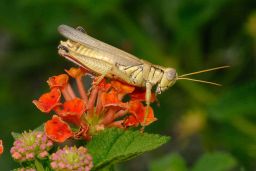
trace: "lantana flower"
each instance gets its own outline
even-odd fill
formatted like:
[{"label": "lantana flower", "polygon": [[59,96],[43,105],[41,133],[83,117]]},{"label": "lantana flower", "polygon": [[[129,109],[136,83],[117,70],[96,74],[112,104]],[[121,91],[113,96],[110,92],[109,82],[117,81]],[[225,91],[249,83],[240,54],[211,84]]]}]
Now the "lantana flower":
[{"label": "lantana flower", "polygon": [[13,146],[11,149],[11,154],[12,156],[15,160],[20,162],[29,161],[35,160],[37,158],[42,159],[46,158],[49,154],[48,155],[48,151],[52,148],[53,144],[52,140],[49,139],[44,132],[38,131],[28,131],[30,132],[25,132],[23,133],[14,141]]},{"label": "lantana flower", "polygon": [[47,121],[45,124],[45,132],[46,132],[48,137],[56,142],[63,142],[67,139],[71,137],[73,134],[71,129],[69,125],[59,117],[55,115],[54,115],[51,120]]},{"label": "lantana flower", "polygon": [[66,145],[63,149],[59,149],[57,152],[53,153],[50,157],[50,164],[52,168],[53,169],[57,171],[65,171],[69,170],[80,171],[90,171],[93,166],[92,158],[90,154],[88,153],[87,149],[81,146],[82,147],[77,148],[76,146],[72,147],[68,147]]},{"label": "lantana flower", "polygon": [[61,93],[59,89],[58,88],[54,88],[49,92],[44,94],[38,99],[40,100],[33,100],[33,102],[37,107],[39,110],[46,113],[50,112],[53,108],[61,104],[60,101],[59,103],[61,97]]},{"label": "lantana flower", "polygon": [[[44,94],[37,100],[33,101],[37,108],[43,112],[48,113],[52,111],[54,115],[52,119],[45,124],[45,131],[49,138],[57,142],[63,142],[70,137],[77,138],[83,138],[87,140],[91,139],[91,136],[100,131],[108,127],[115,127],[122,128],[143,126],[147,126],[156,120],[152,107],[147,108],[144,104],[145,100],[145,90],[114,80],[107,82],[105,78],[99,82],[99,77],[94,77],[91,87],[87,90],[84,85],[83,80],[84,77],[89,74],[83,68],[72,68],[65,71],[68,73],[55,76],[49,78],[47,82],[50,88],[50,91]],[[75,79],[76,85],[72,87],[70,82],[70,78]],[[152,92],[151,98],[151,102],[155,102],[155,96]]]}]

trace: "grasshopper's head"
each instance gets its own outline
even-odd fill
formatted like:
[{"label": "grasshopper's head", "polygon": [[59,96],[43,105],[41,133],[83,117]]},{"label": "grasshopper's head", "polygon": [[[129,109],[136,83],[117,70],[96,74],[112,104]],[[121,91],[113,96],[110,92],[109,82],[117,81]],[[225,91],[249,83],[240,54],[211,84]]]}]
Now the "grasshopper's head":
[{"label": "grasshopper's head", "polygon": [[162,91],[164,91],[170,87],[178,80],[187,80],[197,82],[214,85],[217,86],[221,86],[221,84],[216,83],[202,80],[194,79],[188,77],[186,76],[195,75],[201,73],[209,72],[210,71],[217,70],[225,68],[227,68],[230,66],[222,66],[220,67],[219,67],[203,70],[198,71],[186,74],[184,74],[178,77],[178,74],[177,74],[175,69],[171,68],[167,68],[163,69],[164,73],[162,77],[158,83],[158,85],[156,91],[157,94],[161,94]]},{"label": "grasshopper's head", "polygon": [[156,91],[157,94],[162,94],[160,93],[164,91],[173,85],[176,81],[178,77],[176,70],[172,68],[166,68],[165,70],[164,68],[164,73],[157,86]]}]

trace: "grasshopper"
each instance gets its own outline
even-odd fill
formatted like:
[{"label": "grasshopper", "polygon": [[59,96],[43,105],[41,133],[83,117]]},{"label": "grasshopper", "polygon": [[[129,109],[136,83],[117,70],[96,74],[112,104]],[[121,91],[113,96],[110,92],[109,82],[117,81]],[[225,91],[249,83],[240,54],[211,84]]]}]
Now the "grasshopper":
[{"label": "grasshopper", "polygon": [[[201,73],[228,67],[229,66],[224,66],[195,72],[179,76],[174,68],[166,67],[161,66],[153,64],[147,61],[136,57],[128,53],[103,42],[96,39],[88,35],[83,28],[79,26],[75,29],[69,26],[65,25],[60,25],[58,28],[59,33],[68,39],[65,41],[61,41],[58,47],[58,53],[62,56],[97,75],[101,75],[97,81],[98,83],[105,77],[116,79],[134,86],[139,87],[146,87],[145,100],[148,108],[150,104],[151,94],[152,87],[156,85],[156,94],[160,94],[164,91],[170,87],[178,80],[188,80],[211,84],[219,86],[220,84],[215,83],[202,80],[198,80],[185,77],[187,76]],[[144,125],[145,123],[145,118],[147,118],[147,113],[144,119]]]}]

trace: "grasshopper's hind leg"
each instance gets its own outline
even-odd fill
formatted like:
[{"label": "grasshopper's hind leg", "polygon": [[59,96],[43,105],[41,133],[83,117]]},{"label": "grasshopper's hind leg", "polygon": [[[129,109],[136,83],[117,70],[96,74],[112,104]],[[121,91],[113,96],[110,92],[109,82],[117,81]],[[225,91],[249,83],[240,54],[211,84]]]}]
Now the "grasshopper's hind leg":
[{"label": "grasshopper's hind leg", "polygon": [[117,67],[117,64],[110,64],[112,65],[108,65],[108,67],[105,67],[105,71],[99,76],[97,80],[94,84],[95,85],[99,84],[105,76],[106,77],[117,79],[120,78],[119,81],[120,79],[126,82],[129,82],[130,80],[130,79],[129,75],[128,75],[122,71]]},{"label": "grasshopper's hind leg", "polygon": [[105,73],[97,77],[97,80],[94,82],[93,83],[94,86],[98,85],[104,78],[108,73]]}]

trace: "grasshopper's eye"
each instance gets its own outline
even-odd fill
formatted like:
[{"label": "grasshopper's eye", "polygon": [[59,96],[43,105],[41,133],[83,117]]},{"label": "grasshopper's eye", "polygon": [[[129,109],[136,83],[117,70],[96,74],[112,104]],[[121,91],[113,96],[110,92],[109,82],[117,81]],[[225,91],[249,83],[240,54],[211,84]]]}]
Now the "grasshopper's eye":
[{"label": "grasshopper's eye", "polygon": [[168,80],[172,80],[176,79],[177,75],[176,70],[172,68],[168,68],[168,70],[166,70],[166,77]]}]

